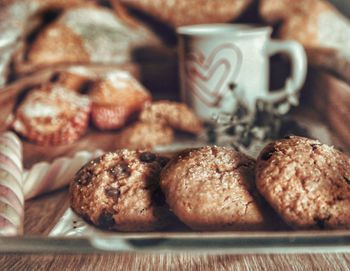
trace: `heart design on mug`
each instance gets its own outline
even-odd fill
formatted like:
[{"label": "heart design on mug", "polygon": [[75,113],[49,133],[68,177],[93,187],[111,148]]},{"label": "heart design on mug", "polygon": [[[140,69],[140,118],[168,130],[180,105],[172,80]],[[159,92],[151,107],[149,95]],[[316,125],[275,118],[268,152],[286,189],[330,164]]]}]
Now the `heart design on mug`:
[{"label": "heart design on mug", "polygon": [[234,43],[226,43],[214,48],[211,53],[209,53],[207,59],[202,52],[192,52],[187,56],[187,60],[185,66],[185,71],[187,79],[187,83],[189,84],[189,89],[193,91],[194,95],[209,107],[217,107],[228,89],[223,86],[227,85],[230,82],[236,80],[242,65],[242,54],[239,48]]}]

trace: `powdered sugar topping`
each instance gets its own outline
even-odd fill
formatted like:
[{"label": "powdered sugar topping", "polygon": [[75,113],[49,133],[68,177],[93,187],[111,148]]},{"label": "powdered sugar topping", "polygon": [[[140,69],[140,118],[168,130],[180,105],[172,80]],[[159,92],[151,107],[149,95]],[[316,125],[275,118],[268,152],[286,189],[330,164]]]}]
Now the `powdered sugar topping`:
[{"label": "powdered sugar topping", "polygon": [[29,106],[24,107],[23,112],[25,116],[29,118],[44,117],[50,117],[52,118],[58,115],[60,111],[60,109],[55,106],[46,104],[41,102],[41,101],[35,101]]},{"label": "powdered sugar topping", "polygon": [[113,72],[110,72],[105,75],[106,80],[107,80],[117,89],[123,89],[130,88],[131,85],[135,85],[135,81],[134,79],[128,72],[124,71],[117,71]]},{"label": "powdered sugar topping", "polygon": [[73,74],[85,76],[90,77],[96,77],[96,74],[92,71],[86,68],[87,67],[79,66],[75,66],[68,68],[67,71]]},{"label": "powdered sugar topping", "polygon": [[57,100],[60,104],[60,102],[64,102],[69,103],[72,107],[77,108],[89,107],[90,101],[88,97],[83,95],[80,95],[75,92],[64,87],[60,85],[53,85],[53,87],[50,93],[50,97],[51,96],[53,100]]},{"label": "powdered sugar topping", "polygon": [[125,54],[130,48],[130,43],[144,41],[149,33],[146,34],[147,31],[141,31],[138,29],[131,29],[115,16],[112,11],[103,8],[89,7],[71,9],[62,15],[59,22],[67,26],[82,38],[85,47],[90,56],[91,61],[108,63],[121,63],[126,61],[129,56]]},{"label": "powdered sugar topping", "polygon": [[109,72],[103,76],[107,79],[106,80],[110,82],[115,89],[119,90],[123,90],[132,88],[134,90],[144,92],[145,90],[141,84],[128,72],[126,71],[119,70],[117,71]]},{"label": "powdered sugar topping", "polygon": [[53,85],[51,91],[49,92],[41,90],[37,90],[30,94],[26,101],[22,106],[22,112],[25,117],[29,118],[48,117],[52,118],[56,117],[60,114],[65,112],[70,109],[76,110],[74,109],[86,110],[89,106],[90,102],[89,98],[78,94],[59,85]]}]

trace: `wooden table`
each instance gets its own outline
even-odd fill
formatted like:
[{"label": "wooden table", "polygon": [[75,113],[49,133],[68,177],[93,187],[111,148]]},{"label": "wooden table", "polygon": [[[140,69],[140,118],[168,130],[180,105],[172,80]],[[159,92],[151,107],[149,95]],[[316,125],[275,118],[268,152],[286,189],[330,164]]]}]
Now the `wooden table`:
[{"label": "wooden table", "polygon": [[[186,253],[176,254],[152,254],[130,253],[110,253],[88,254],[3,254],[0,258],[0,270],[118,270],[350,270],[350,254],[308,254],[240,255],[211,255]],[[51,228],[49,225],[53,225],[65,211],[68,205],[68,198],[67,189],[58,191],[26,202],[25,234],[30,235],[40,235],[47,234]]]}]

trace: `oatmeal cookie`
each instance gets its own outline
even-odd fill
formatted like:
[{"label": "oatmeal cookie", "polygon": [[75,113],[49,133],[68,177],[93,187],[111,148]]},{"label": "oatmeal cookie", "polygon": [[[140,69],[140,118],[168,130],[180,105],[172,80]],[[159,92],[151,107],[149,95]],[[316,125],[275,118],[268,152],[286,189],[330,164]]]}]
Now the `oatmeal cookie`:
[{"label": "oatmeal cookie", "polygon": [[254,184],[254,177],[255,161],[247,156],[236,151],[230,148],[206,146],[202,148],[189,150],[185,151],[168,163],[161,173],[161,187],[164,193],[169,206],[179,219],[194,230],[243,230],[260,229],[265,227],[265,220],[258,202]]},{"label": "oatmeal cookie", "polygon": [[257,161],[256,178],[257,187],[263,196],[288,224],[297,229],[329,229],[350,228],[350,158],[341,152],[316,140],[300,137],[292,136],[287,138],[268,144],[262,151]]}]

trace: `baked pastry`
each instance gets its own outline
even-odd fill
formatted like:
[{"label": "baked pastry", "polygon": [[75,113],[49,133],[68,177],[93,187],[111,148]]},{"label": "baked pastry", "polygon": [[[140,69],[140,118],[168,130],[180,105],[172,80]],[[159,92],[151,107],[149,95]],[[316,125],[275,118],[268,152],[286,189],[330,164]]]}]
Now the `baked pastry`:
[{"label": "baked pastry", "polygon": [[15,113],[15,118],[12,126],[14,130],[31,141],[43,145],[55,145],[71,143],[79,138],[85,131],[87,127],[90,110],[90,102],[87,96],[80,95],[57,84],[51,84],[31,91],[17,109]]},{"label": "baked pastry", "polygon": [[35,8],[32,8],[38,12],[42,12],[48,10],[58,10],[70,8],[81,5],[94,2],[91,0],[69,0],[71,1],[63,0],[35,0]]},{"label": "baked pastry", "polygon": [[55,23],[51,25],[41,32],[37,39],[34,43],[28,55],[28,60],[31,64],[38,65],[43,65],[61,63],[82,63],[90,61],[90,57],[88,52],[84,47],[83,40],[79,36],[75,34],[73,30],[62,24]]},{"label": "baked pastry", "polygon": [[140,120],[144,122],[151,123],[157,123],[168,126],[172,127],[172,128],[191,133],[196,134],[200,133],[203,128],[202,122],[193,112],[188,106],[182,103],[179,103],[163,100],[147,104],[143,110],[140,115]]},{"label": "baked pastry", "polygon": [[286,0],[260,0],[260,12],[265,21],[280,26],[277,32],[278,38],[295,40],[301,43],[305,47],[308,58],[308,62],[312,67],[316,67],[327,70],[350,83],[350,63],[349,59],[350,37],[350,20],[337,10],[329,1],[319,0],[290,1]]},{"label": "baked pastry", "polygon": [[264,227],[265,223],[264,215],[261,211],[255,192],[254,176],[255,162],[254,160],[230,148],[211,146],[203,147],[203,148],[188,150],[181,153],[175,158],[171,160],[161,173],[161,187],[165,195],[167,202],[172,210],[181,221],[194,230],[237,230],[260,229]]},{"label": "baked pastry", "polygon": [[91,6],[84,6],[69,9],[64,12],[60,17],[40,33],[30,48],[28,55],[28,62],[35,66],[45,66],[60,63],[111,63],[120,64],[131,60],[131,51],[141,45],[159,44],[159,40],[149,31],[140,25],[131,27],[118,18],[112,11],[106,8]]},{"label": "baked pastry", "polygon": [[350,229],[350,158],[339,151],[316,140],[300,137],[293,136],[269,144],[263,149],[257,161],[256,176],[256,181],[257,187],[261,193],[270,204],[284,220],[288,224],[297,229]]},{"label": "baked pastry", "polygon": [[117,148],[140,149],[147,149],[152,150],[156,146],[167,145],[173,142],[174,138],[174,134],[173,130],[169,127],[158,123],[152,123],[136,122],[121,131],[117,140],[116,146]]},{"label": "baked pastry", "polygon": [[251,4],[252,0],[179,0],[175,1],[169,0],[111,0],[111,2],[119,2],[128,6],[142,11],[174,27],[184,25],[206,23],[217,23],[230,21],[236,18]]},{"label": "baked pastry", "polygon": [[270,23],[275,23],[282,22],[281,27],[278,33],[278,37],[284,39],[291,39],[296,40],[308,48],[312,47],[335,48],[347,52],[350,44],[350,21],[327,1],[321,0],[305,0],[301,1],[279,0],[260,0],[260,13],[264,20]]},{"label": "baked pastry", "polygon": [[119,128],[124,126],[129,117],[141,110],[146,102],[151,100],[151,97],[144,87],[126,71],[114,71],[105,75],[105,77],[97,81],[91,89],[90,95],[92,102],[92,120],[96,127],[102,130]]},{"label": "baked pastry", "polygon": [[86,164],[76,175],[70,186],[70,199],[72,209],[86,220],[103,229],[123,231],[150,231],[163,228],[169,224],[171,215],[165,202],[164,197],[159,187],[159,176],[161,168],[166,164],[167,159],[149,152],[137,151],[132,151],[124,149],[113,153],[108,153]]}]

